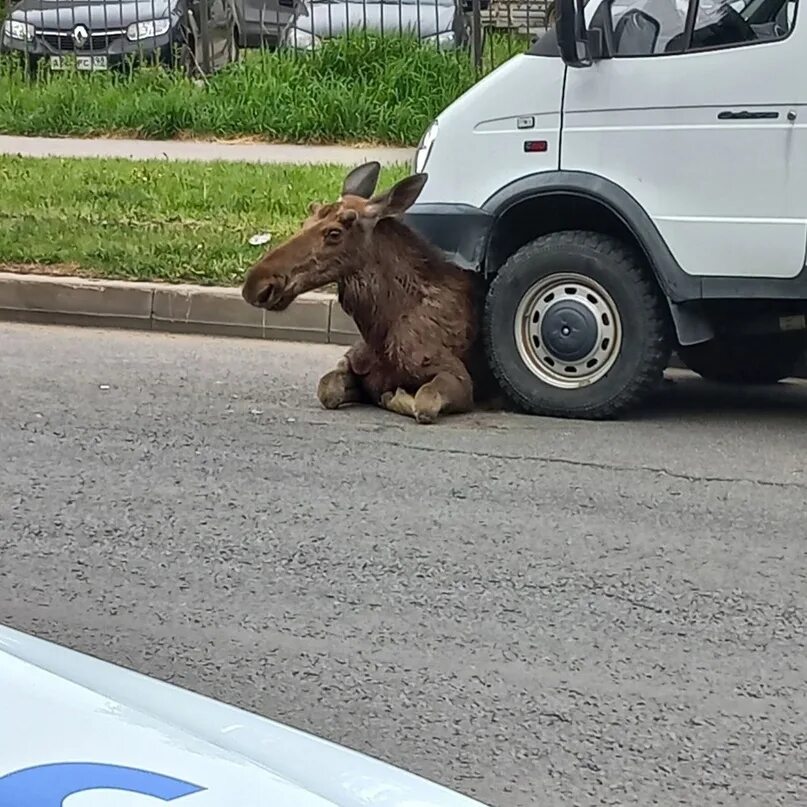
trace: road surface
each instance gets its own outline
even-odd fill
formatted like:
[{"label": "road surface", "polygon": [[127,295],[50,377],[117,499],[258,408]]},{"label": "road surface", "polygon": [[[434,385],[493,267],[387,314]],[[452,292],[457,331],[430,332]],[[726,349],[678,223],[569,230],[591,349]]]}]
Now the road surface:
[{"label": "road surface", "polygon": [[661,400],[629,421],[599,424],[546,420],[499,413],[455,417],[426,428],[378,410],[321,411],[314,398],[315,379],[334,363],[340,348],[0,324],[0,621],[309,730],[425,775],[498,807],[613,804],[760,805],[807,804],[807,651],[805,647],[807,386],[793,382],[773,391],[720,390],[681,374]]}]

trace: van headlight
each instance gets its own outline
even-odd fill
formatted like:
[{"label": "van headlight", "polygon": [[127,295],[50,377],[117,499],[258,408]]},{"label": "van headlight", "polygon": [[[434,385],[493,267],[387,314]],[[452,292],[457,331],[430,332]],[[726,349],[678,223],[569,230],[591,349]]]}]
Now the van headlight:
[{"label": "van headlight", "polygon": [[419,173],[423,172],[434,142],[438,133],[438,123],[435,119],[430,125],[422,136],[415,152],[414,165],[414,173]]}]

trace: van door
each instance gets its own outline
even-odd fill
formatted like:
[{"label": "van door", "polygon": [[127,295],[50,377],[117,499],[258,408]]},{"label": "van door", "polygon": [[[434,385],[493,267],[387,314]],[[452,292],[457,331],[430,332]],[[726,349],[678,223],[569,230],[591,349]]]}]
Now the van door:
[{"label": "van door", "polygon": [[562,169],[594,172],[613,181],[630,193],[648,212],[683,270],[692,275],[789,278],[799,274],[805,264],[807,237],[807,201],[802,178],[790,174],[795,110],[805,94],[801,54],[807,52],[807,24],[798,25],[794,0],[590,0],[585,9],[588,29],[599,28],[612,45],[612,57],[596,61],[588,68],[568,68],[565,90],[561,162]]}]

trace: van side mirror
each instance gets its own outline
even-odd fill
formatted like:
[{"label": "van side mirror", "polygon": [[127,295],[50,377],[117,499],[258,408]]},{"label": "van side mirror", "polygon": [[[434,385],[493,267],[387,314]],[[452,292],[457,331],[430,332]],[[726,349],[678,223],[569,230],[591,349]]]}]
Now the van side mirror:
[{"label": "van side mirror", "polygon": [[589,56],[592,61],[607,59],[612,57],[612,37],[609,37],[609,32],[601,30],[600,28],[592,28],[587,31]]},{"label": "van side mirror", "polygon": [[556,10],[558,43],[562,58],[567,65],[574,67],[586,67],[592,65],[592,55],[590,51],[584,17],[582,0],[556,0]]}]

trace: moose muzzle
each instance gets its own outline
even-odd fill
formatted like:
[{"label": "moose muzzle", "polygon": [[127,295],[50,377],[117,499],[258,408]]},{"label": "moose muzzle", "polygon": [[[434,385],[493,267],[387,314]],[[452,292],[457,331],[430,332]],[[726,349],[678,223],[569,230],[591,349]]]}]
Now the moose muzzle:
[{"label": "moose muzzle", "polygon": [[294,296],[287,294],[288,288],[288,279],[281,276],[258,277],[248,276],[242,287],[242,298],[251,305],[269,310],[281,310],[288,307]]}]

